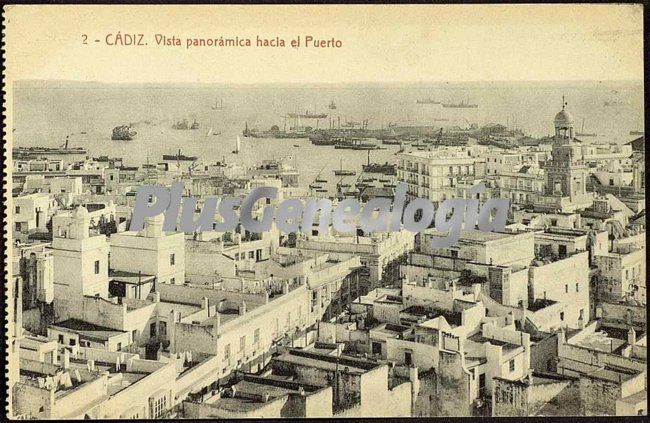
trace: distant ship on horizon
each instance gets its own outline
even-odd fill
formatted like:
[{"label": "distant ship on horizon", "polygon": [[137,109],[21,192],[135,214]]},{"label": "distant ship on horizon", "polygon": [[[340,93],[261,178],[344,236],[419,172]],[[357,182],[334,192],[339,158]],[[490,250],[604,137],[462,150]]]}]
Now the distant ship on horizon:
[{"label": "distant ship on horizon", "polygon": [[441,104],[441,101],[438,101],[433,99],[429,97],[430,98],[424,99],[420,99],[416,100],[416,104]]},{"label": "distant ship on horizon", "polygon": [[328,115],[324,113],[313,113],[307,110],[304,114],[296,113],[288,113],[287,116],[289,118],[296,118],[315,119],[319,119],[326,118]]},{"label": "distant ship on horizon", "polygon": [[466,100],[468,101],[462,100],[458,103],[449,102],[447,103],[442,103],[443,108],[478,108],[478,104],[472,104],[469,102],[469,98]]}]

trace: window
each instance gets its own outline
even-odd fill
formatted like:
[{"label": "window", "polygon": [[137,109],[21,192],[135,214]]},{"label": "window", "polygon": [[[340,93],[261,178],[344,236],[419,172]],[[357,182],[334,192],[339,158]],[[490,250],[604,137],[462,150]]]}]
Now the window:
[{"label": "window", "polygon": [[512,358],[509,362],[509,370],[510,372],[514,372],[515,370],[515,360],[513,359]]},{"label": "window", "polygon": [[117,351],[121,351],[122,347],[121,343],[117,343],[116,348]]},{"label": "window", "polygon": [[166,408],[166,397],[164,396],[154,400],[152,406],[152,418],[158,418],[162,416]]},{"label": "window", "polygon": [[175,284],[175,278],[171,278],[170,280],[170,284]]},{"label": "window", "polygon": [[156,324],[154,321],[150,326],[150,336],[152,337],[156,336]]},{"label": "window", "polygon": [[560,320],[563,321],[564,321],[564,312],[560,312]]},{"label": "window", "polygon": [[15,212],[16,214],[20,214],[21,210],[20,206],[16,206],[15,208]]},{"label": "window", "polygon": [[172,253],[170,255],[170,265],[173,266],[175,265],[175,255],[176,254]]},{"label": "window", "polygon": [[166,336],[166,322],[162,322],[162,320],[160,323],[159,332],[161,336]]},{"label": "window", "polygon": [[72,337],[69,341],[69,345],[72,346],[76,345],[76,340],[73,338]]},{"label": "window", "polygon": [[412,363],[412,354],[410,351],[406,351],[404,354],[404,360],[406,365],[410,366]]},{"label": "window", "polygon": [[260,330],[258,327],[254,332],[254,339],[253,343],[256,344],[260,343],[259,342],[260,336]]},{"label": "window", "polygon": [[58,343],[63,344],[64,342],[64,336],[60,334],[58,336]]},{"label": "window", "polygon": [[579,319],[583,319],[584,317],[584,309],[580,309],[579,312]]},{"label": "window", "polygon": [[568,284],[565,284],[565,293],[568,293]]},{"label": "window", "polygon": [[579,283],[576,283],[576,292],[579,292]]},{"label": "window", "polygon": [[255,257],[255,252],[253,251],[249,251],[248,258],[250,259],[254,259]]},{"label": "window", "polygon": [[381,347],[381,343],[377,342],[372,342],[372,354],[381,354],[382,349]]},{"label": "window", "polygon": [[245,351],[246,339],[246,337],[245,336],[241,336],[240,339],[240,347],[239,349],[241,352]]},{"label": "window", "polygon": [[97,259],[94,263],[94,272],[95,274],[99,274],[100,272],[100,261],[98,260]]}]

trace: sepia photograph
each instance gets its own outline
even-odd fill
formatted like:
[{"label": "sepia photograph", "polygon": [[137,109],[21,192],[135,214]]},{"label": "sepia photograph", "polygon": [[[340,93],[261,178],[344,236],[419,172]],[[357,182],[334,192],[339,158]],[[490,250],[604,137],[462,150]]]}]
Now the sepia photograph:
[{"label": "sepia photograph", "polygon": [[5,417],[14,420],[113,419],[244,419],[313,418],[647,416],[646,212],[645,107],[643,3],[571,4],[263,5],[3,5],[3,185],[5,288]]}]

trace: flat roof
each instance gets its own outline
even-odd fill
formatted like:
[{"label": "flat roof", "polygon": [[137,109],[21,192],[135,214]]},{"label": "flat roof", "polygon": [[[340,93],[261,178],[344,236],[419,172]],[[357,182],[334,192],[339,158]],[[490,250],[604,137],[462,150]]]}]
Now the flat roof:
[{"label": "flat roof", "polygon": [[112,337],[121,335],[127,332],[114,329],[72,318],[59,322],[50,325],[51,328],[56,329],[66,329],[78,333],[81,337],[104,341],[108,340]]},{"label": "flat roof", "polygon": [[[478,230],[466,231],[461,231],[459,240],[476,241],[482,242],[493,241],[503,239],[517,235],[517,233],[494,232],[490,232]],[[426,235],[437,236],[441,237],[445,237],[448,235],[435,231],[435,229],[425,231]]]}]

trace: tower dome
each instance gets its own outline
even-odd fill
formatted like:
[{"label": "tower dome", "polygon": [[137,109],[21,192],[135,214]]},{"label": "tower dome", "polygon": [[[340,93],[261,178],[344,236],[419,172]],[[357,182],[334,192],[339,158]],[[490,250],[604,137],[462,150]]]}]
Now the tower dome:
[{"label": "tower dome", "polygon": [[555,115],[554,122],[555,129],[556,139],[561,141],[563,143],[567,142],[571,142],[574,136],[573,131],[574,131],[573,124],[574,121],[573,118],[569,112],[565,110],[566,103],[563,95],[562,100],[562,110]]},{"label": "tower dome", "polygon": [[557,113],[554,119],[555,126],[564,128],[572,126],[574,121],[573,118],[570,113],[563,108],[560,112]]}]

